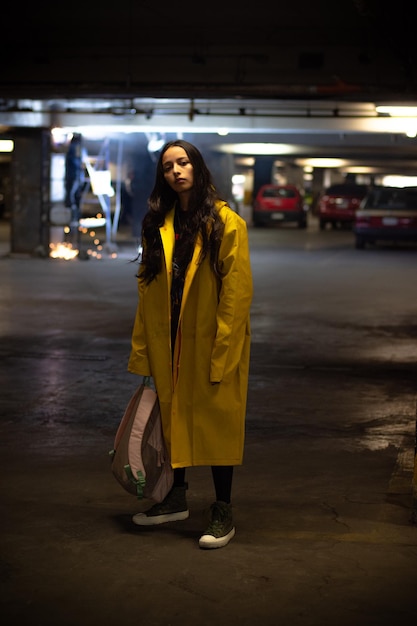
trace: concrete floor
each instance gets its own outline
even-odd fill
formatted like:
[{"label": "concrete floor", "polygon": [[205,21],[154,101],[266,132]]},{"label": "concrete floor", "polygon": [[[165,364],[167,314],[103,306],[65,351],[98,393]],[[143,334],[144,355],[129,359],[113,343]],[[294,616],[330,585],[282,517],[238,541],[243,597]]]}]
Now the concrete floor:
[{"label": "concrete floor", "polygon": [[209,467],[188,470],[190,519],[154,528],[134,527],[130,516],[149,505],[124,492],[111,474],[108,454],[127,399],[139,380],[126,371],[136,296],[134,243],[124,239],[116,259],[70,261],[9,256],[4,225],[0,263],[1,501],[1,624],[80,626],[204,626],[214,624],[229,626],[349,626],[412,625],[417,617],[417,527],[412,518],[412,481],[415,439],[417,279],[415,250],[354,251],[349,233],[319,233],[313,222],[307,232],[250,229],[255,291],[252,319],[253,339],[244,466],[236,469],[233,501],[237,535],[224,550],[200,551],[198,541],[213,494]]}]

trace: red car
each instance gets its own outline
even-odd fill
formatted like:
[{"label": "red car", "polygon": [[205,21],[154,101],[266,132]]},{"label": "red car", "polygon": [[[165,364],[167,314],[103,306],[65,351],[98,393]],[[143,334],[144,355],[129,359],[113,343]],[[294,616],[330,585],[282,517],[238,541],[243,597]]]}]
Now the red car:
[{"label": "red car", "polygon": [[267,225],[273,223],[286,223],[291,222],[297,224],[299,228],[306,228],[307,224],[307,214],[303,196],[295,185],[289,184],[285,185],[265,184],[259,188],[254,200],[253,207],[252,218],[254,226],[258,226]]},{"label": "red car", "polygon": [[333,228],[343,226],[352,226],[355,216],[355,214],[359,207],[360,203],[365,196],[368,190],[367,185],[340,183],[342,184],[335,184],[327,188],[319,201],[318,209],[319,225],[321,230],[324,230],[329,223]]},{"label": "red car", "polygon": [[362,202],[360,207],[356,214],[353,230],[355,237],[355,248],[362,249],[368,244],[374,244],[378,241],[387,241],[391,242],[400,241],[417,243],[417,187],[374,187]]}]

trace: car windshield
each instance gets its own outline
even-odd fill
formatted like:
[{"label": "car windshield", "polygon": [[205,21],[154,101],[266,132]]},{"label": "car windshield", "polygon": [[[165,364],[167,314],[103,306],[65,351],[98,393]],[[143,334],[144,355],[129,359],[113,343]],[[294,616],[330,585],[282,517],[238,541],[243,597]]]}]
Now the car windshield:
[{"label": "car windshield", "polygon": [[374,208],[396,210],[402,210],[404,209],[417,211],[417,188],[409,188],[393,189],[385,188],[383,189],[376,190],[370,194],[367,204],[368,208]]},{"label": "car windshield", "polygon": [[264,189],[262,196],[264,197],[270,198],[277,197],[292,198],[296,196],[296,194],[294,190],[286,188],[275,188],[271,187],[273,188],[268,188]]}]

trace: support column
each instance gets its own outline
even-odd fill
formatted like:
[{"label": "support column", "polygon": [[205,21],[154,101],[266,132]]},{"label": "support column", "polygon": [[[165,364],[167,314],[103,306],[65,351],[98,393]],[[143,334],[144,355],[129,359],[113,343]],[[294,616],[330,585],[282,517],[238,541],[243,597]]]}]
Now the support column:
[{"label": "support column", "polygon": [[262,185],[266,184],[270,184],[272,182],[273,168],[274,163],[278,156],[256,156],[255,160],[254,169],[254,178],[253,193],[253,197],[255,197],[257,192]]},{"label": "support column", "polygon": [[133,178],[131,183],[132,195],[132,235],[139,240],[141,235],[142,224],[143,218],[148,210],[148,199],[154,185],[155,180],[156,162],[152,160],[145,144],[139,146],[132,159],[133,163]]},{"label": "support column", "polygon": [[211,151],[206,154],[205,161],[212,175],[218,193],[221,198],[229,203],[232,208],[235,208],[232,190],[232,178],[234,171],[234,156],[231,154],[221,154]]},{"label": "support column", "polygon": [[48,129],[22,129],[16,131],[14,137],[14,149],[11,167],[11,254],[36,254],[40,256],[49,256],[49,217],[50,195],[50,133]]},{"label": "support column", "polygon": [[311,196],[312,194],[311,209],[313,215],[317,215],[318,204],[318,200],[324,188],[324,169],[320,168],[314,168],[313,173],[313,177],[311,187]]}]

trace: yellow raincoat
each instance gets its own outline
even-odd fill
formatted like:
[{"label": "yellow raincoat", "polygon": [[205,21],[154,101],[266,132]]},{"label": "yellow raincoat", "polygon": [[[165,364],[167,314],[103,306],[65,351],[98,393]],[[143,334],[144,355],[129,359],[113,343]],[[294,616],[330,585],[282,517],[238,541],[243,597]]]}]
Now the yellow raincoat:
[{"label": "yellow raincoat", "polygon": [[138,281],[139,298],[132,337],[132,348],[128,365],[128,371],[141,375],[153,377],[160,404],[164,434],[174,468],[202,465],[238,465],[242,463],[243,455],[250,348],[250,308],[253,290],[246,222],[223,202],[218,202],[217,207],[225,227],[219,254],[220,267],[223,277],[221,281],[212,273],[207,256],[199,265],[201,241],[197,241],[185,279],[173,365],[171,356],[170,293],[172,278],[172,260],[175,240],[174,225],[174,209],[168,213],[164,224],[160,229],[165,261],[161,272],[148,286]]}]

